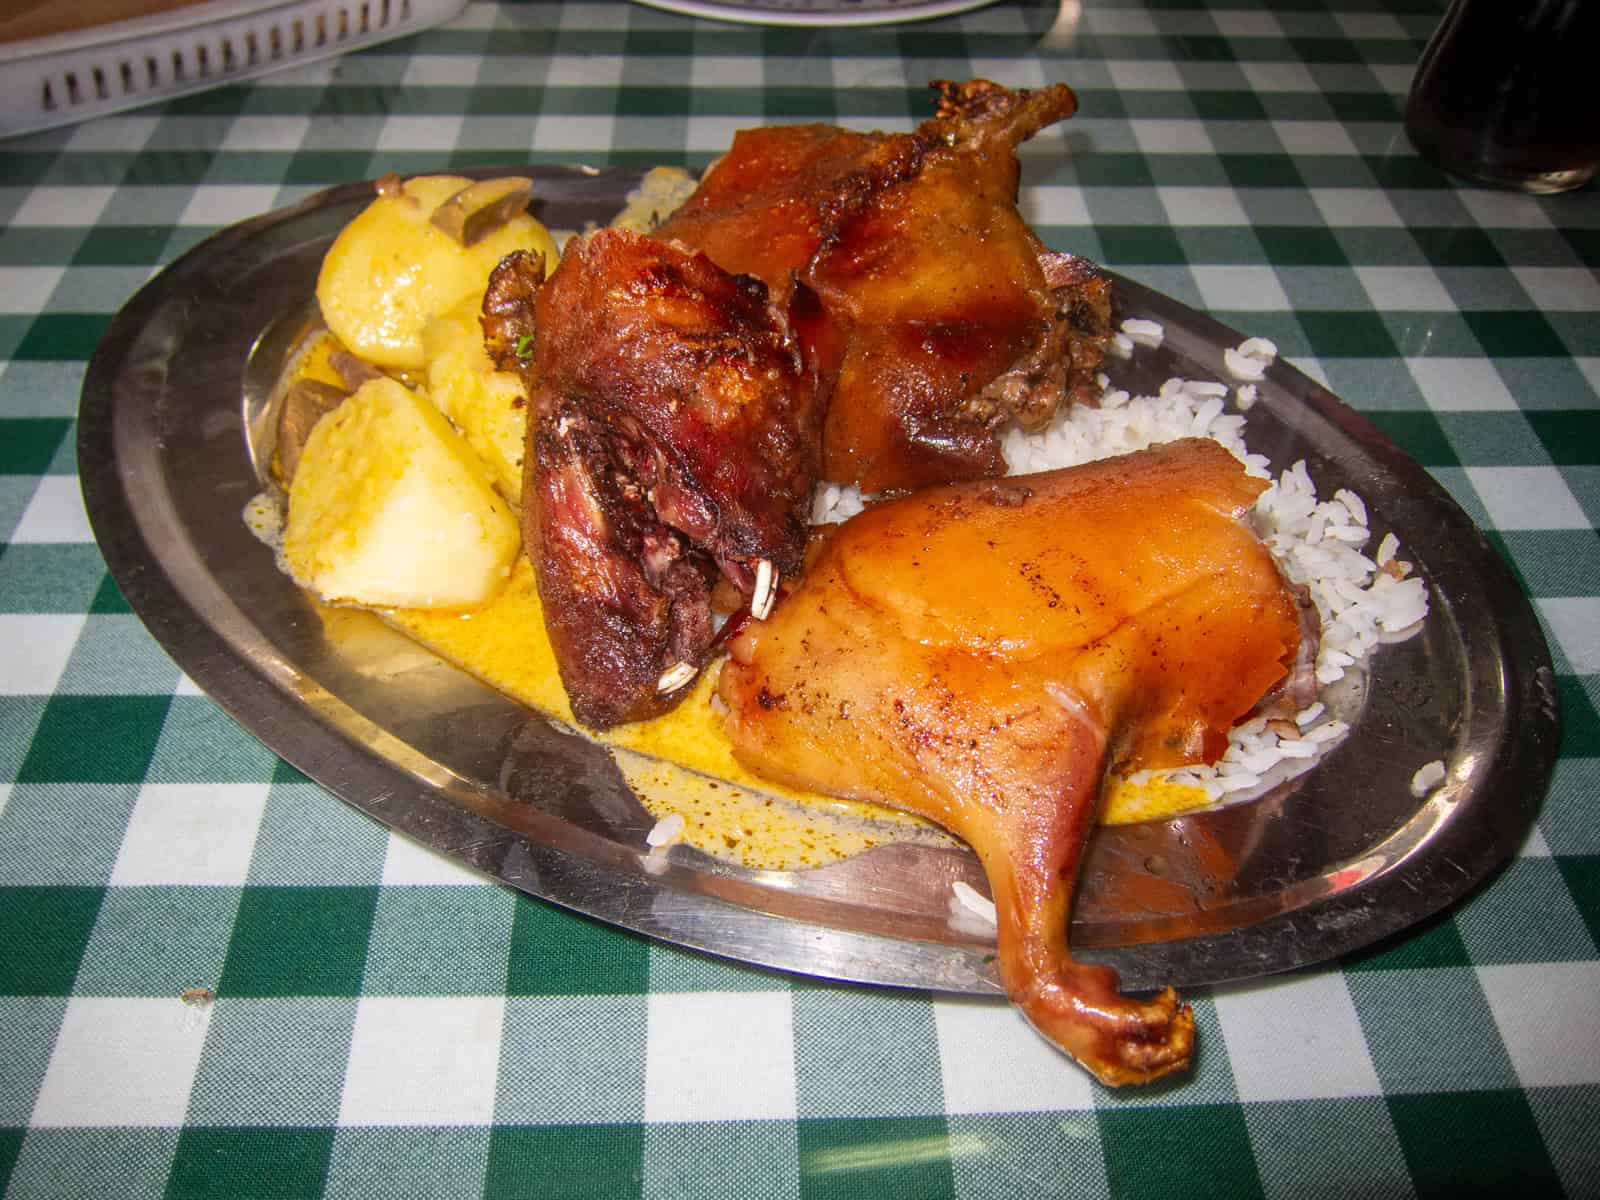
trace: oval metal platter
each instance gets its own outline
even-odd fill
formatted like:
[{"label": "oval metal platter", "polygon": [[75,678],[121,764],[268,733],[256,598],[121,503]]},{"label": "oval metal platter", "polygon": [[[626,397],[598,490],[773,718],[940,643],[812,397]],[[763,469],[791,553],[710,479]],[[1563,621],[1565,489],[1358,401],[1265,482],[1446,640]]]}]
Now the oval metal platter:
[{"label": "oval metal platter", "polygon": [[[80,415],[79,462],[88,513],[110,569],[134,609],[185,672],[251,733],[327,789],[381,822],[511,887],[652,937],[765,966],[859,982],[978,993],[995,992],[990,941],[951,914],[951,882],[983,883],[976,859],[962,848],[896,844],[808,871],[746,870],[680,845],[651,858],[644,838],[652,824],[607,750],[514,703],[363,613],[318,606],[282,575],[240,515],[263,485],[273,385],[287,353],[313,316],[318,262],[337,232],[374,194],[365,182],[341,187],[218,233],[160,273],[113,320],[87,372]],[[1392,529],[1429,584],[1432,613],[1419,636],[1380,648],[1339,704],[1355,730],[1311,772],[1254,800],[1161,822],[1099,829],[1090,846],[1073,921],[1074,947],[1119,969],[1130,988],[1243,979],[1323,961],[1387,937],[1458,900],[1513,854],[1532,822],[1555,759],[1559,720],[1550,657],[1528,601],[1487,539],[1435,481],[1351,408],[1281,360],[1270,367],[1246,427],[1251,446],[1281,469],[1304,457],[1323,495],[1350,486],[1367,500],[1375,540]],[[1161,321],[1166,341],[1111,368],[1116,383],[1149,392],[1170,376],[1225,379],[1223,353],[1243,335],[1130,280],[1116,279],[1117,314]],[[638,172],[534,167],[536,215],[555,230],[606,220],[621,208]],[[1409,788],[1416,769],[1437,758],[1447,766],[1446,782],[1421,800]]]}]

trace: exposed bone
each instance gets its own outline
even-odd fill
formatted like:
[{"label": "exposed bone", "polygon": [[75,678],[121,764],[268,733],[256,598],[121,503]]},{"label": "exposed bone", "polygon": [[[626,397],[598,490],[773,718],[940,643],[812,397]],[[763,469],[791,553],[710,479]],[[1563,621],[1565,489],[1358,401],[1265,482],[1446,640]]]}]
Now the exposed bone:
[{"label": "exposed bone", "polygon": [[770,615],[776,596],[779,577],[770,560],[763,559],[758,561],[755,574],[755,580],[750,605],[751,614],[757,620],[764,620]]},{"label": "exposed bone", "polygon": [[663,695],[670,694],[677,691],[694,679],[696,672],[695,668],[689,663],[680,662],[667,669],[660,677],[657,684],[657,692]]},{"label": "exposed bone", "polygon": [[519,177],[504,177],[476,182],[460,190],[437,207],[430,216],[430,223],[464,246],[472,245],[526,209],[532,194],[532,180]]}]

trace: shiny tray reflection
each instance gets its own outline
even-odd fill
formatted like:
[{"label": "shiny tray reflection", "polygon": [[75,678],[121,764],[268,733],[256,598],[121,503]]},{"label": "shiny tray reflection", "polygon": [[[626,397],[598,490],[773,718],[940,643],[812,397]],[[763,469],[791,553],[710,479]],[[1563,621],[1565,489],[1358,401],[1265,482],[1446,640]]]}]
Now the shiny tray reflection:
[{"label": "shiny tray reflection", "polygon": [[[190,677],[265,744],[354,807],[455,859],[530,894],[655,937],[754,963],[846,980],[972,992],[994,991],[988,943],[951,923],[950,883],[982,881],[976,859],[964,850],[895,845],[811,871],[751,871],[675,846],[665,866],[645,859],[651,821],[605,750],[518,706],[364,614],[318,606],[281,575],[239,515],[262,485],[257,462],[272,381],[293,339],[311,315],[317,263],[337,231],[372,196],[371,184],[349,184],[217,234],[159,275],[113,321],[88,370],[80,416],[80,467],[89,515],[111,571],[137,613]],[[1430,476],[1324,388],[1280,361],[1271,368],[1249,417],[1248,438],[1280,468],[1305,457],[1323,495],[1349,485],[1368,501],[1375,539],[1392,528],[1430,585],[1433,615],[1418,638],[1382,649],[1342,703],[1355,731],[1311,773],[1257,800],[1168,821],[1098,830],[1088,856],[1074,920],[1074,945],[1122,970],[1130,987],[1243,979],[1327,959],[1391,934],[1458,899],[1512,854],[1531,823],[1556,756],[1558,720],[1550,658],[1527,599],[1481,533]],[[1118,316],[1149,316],[1167,327],[1164,345],[1111,368],[1118,384],[1149,391],[1170,375],[1224,379],[1222,353],[1243,335],[1132,281],[1118,279]],[[533,167],[536,214],[552,228],[577,228],[619,210],[637,172]],[[1448,764],[1448,781],[1423,801],[1410,795],[1412,773],[1435,758]]]}]

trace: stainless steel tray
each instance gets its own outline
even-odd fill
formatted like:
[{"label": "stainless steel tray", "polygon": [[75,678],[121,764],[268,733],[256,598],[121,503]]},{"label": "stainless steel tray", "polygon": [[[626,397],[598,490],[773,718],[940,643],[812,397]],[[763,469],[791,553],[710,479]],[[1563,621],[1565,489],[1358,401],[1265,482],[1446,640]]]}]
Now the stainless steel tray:
[{"label": "stainless steel tray", "polygon": [[[288,582],[239,516],[261,484],[255,459],[271,384],[293,338],[310,314],[318,261],[337,231],[373,194],[367,183],[343,186],[217,234],[157,276],[114,319],[87,372],[80,415],[79,461],[88,513],[111,571],[135,610],[187,674],[269,747],[356,808],[471,867],[533,895],[661,939],[762,965],[853,981],[983,993],[994,990],[990,944],[951,924],[950,882],[982,882],[976,860],[964,850],[894,844],[811,871],[750,871],[677,846],[664,866],[646,860],[644,836],[652,823],[605,750],[518,706],[362,613],[322,610]],[[1390,935],[1460,898],[1513,853],[1532,821],[1557,754],[1558,718],[1551,661],[1529,603],[1487,540],[1437,483],[1338,398],[1281,361],[1270,369],[1247,425],[1251,445],[1282,467],[1303,456],[1324,495],[1348,485],[1367,499],[1375,537],[1393,528],[1431,586],[1432,617],[1416,639],[1381,648],[1351,705],[1355,732],[1311,773],[1255,801],[1171,820],[1098,830],[1088,856],[1074,919],[1074,945],[1122,971],[1129,987],[1236,980],[1322,961]],[[1133,281],[1117,279],[1118,314],[1162,321],[1167,340],[1113,369],[1118,383],[1149,391],[1170,375],[1224,379],[1222,356],[1242,335]],[[618,211],[637,172],[534,168],[537,213],[551,228],[577,228]],[[1448,782],[1422,801],[1408,790],[1414,771],[1435,758],[1447,763]]]}]

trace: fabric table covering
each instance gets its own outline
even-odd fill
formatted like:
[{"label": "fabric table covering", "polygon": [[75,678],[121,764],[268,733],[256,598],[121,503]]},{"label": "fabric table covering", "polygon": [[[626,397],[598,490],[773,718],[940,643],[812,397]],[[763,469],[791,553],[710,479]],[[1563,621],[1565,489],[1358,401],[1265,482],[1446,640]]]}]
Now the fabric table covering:
[{"label": "fabric table covering", "polygon": [[[1600,1195],[1600,203],[1593,189],[1546,199],[1469,187],[1419,160],[1400,126],[1409,77],[1443,5],[1423,0],[1088,0],[1070,31],[1055,4],[1005,3],[931,21],[858,29],[763,28],[676,15],[625,3],[472,3],[451,24],[371,49],[162,104],[0,143],[0,1192],[13,1197],[826,1197]],[[846,986],[747,967],[643,940],[470,875],[359,815],[247,735],[178,671],[126,605],[94,543],[80,497],[74,419],[86,364],[112,315],[153,273],[222,227],[355,178],[524,162],[706,166],[742,126],[800,119],[903,131],[929,113],[928,80],[976,76],[1025,87],[1063,79],[1079,91],[1081,113],[1024,146],[1024,211],[1050,246],[1083,254],[1276,344],[1420,460],[1487,532],[1530,594],[1554,655],[1565,724],[1561,757],[1535,830],[1502,873],[1446,913],[1367,951],[1278,978],[1191,990],[1201,1047],[1192,1076],[1116,1093],[1094,1085],[995,1001]]]}]

